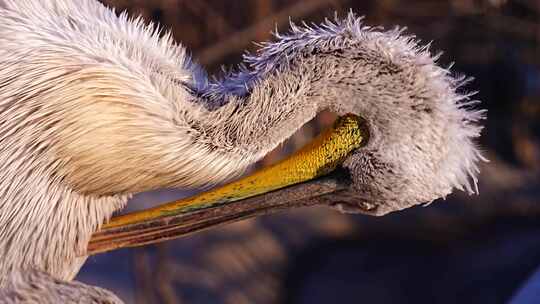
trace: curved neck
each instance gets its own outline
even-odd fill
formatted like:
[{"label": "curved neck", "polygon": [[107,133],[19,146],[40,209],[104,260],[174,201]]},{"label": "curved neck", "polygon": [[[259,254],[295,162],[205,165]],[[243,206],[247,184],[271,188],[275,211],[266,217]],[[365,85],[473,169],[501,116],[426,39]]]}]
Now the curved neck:
[{"label": "curved neck", "polygon": [[329,109],[340,115],[352,111],[352,107],[344,101],[352,98],[356,94],[353,90],[345,88],[340,82],[344,79],[354,80],[357,76],[358,71],[339,72],[339,77],[335,77],[336,67],[342,63],[330,54],[320,54],[306,59],[291,58],[286,67],[263,73],[246,75],[240,74],[235,76],[240,79],[251,78],[247,83],[245,91],[232,94],[227,92],[235,87],[227,87],[235,79],[229,79],[227,83],[213,84],[220,90],[219,95],[213,92],[214,96],[218,96],[221,106],[208,112],[206,116],[199,122],[204,126],[207,135],[213,138],[212,142],[221,144],[217,148],[230,152],[243,154],[259,159],[291,136],[306,123],[312,119],[321,111]]}]

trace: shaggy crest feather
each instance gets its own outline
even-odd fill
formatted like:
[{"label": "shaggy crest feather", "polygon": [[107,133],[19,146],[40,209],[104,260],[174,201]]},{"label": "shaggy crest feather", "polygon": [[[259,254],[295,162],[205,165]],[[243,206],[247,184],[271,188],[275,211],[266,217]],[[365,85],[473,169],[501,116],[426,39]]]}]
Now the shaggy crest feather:
[{"label": "shaggy crest feather", "polygon": [[71,280],[84,261],[77,254],[84,251],[92,233],[118,209],[122,208],[132,193],[167,187],[198,187],[221,182],[234,177],[285,140],[320,111],[328,109],[340,114],[353,113],[364,117],[369,124],[370,138],[368,144],[351,155],[343,165],[351,172],[352,188],[336,205],[339,210],[381,214],[444,197],[455,188],[476,192],[477,162],[483,159],[473,141],[482,131],[478,123],[485,112],[471,108],[476,102],[458,89],[467,79],[453,77],[449,71],[437,65],[427,46],[421,46],[413,36],[405,36],[399,28],[388,31],[365,26],[355,14],[318,25],[291,25],[291,33],[275,34],[276,41],[264,44],[258,53],[245,56],[244,66],[220,79],[201,79],[203,73],[192,63],[183,47],[173,42],[169,32],[163,35],[158,27],[144,25],[141,19],[131,19],[124,13],[118,15],[94,0],[0,0],[0,228],[0,287],[5,283],[6,274],[32,268],[42,270],[59,279]]}]

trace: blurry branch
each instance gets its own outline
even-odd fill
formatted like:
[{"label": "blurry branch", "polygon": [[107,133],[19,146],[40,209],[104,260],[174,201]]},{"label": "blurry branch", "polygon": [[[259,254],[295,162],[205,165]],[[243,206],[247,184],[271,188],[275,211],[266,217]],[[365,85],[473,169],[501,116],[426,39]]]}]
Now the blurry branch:
[{"label": "blurry branch", "polygon": [[157,269],[154,282],[154,286],[156,290],[156,292],[160,299],[160,303],[169,304],[175,304],[180,303],[180,301],[176,294],[173,282],[172,272],[170,271],[171,267],[170,262],[168,256],[168,249],[166,244],[162,243],[157,246]]},{"label": "blurry branch", "polygon": [[335,0],[331,1],[331,3],[332,6],[335,11],[339,11],[343,10],[344,5],[346,5],[347,0]]},{"label": "blurry branch", "polygon": [[273,15],[268,17],[257,23],[245,29],[233,34],[228,38],[218,42],[211,46],[201,51],[198,55],[198,62],[204,65],[211,65],[219,62],[222,58],[245,48],[260,35],[261,31],[274,28],[274,26],[281,27],[287,24],[291,18],[301,18],[309,15],[322,8],[333,3],[333,0],[311,0],[309,1],[300,1],[287,7]]},{"label": "blurry branch", "polygon": [[224,17],[218,12],[210,5],[206,1],[202,0],[195,1],[187,0],[182,3],[193,13],[201,17],[206,16],[206,24],[216,33],[220,36],[233,32],[233,29]]},{"label": "blurry branch", "polygon": [[540,13],[540,2],[539,2],[536,0],[513,0],[515,1],[526,7],[526,8],[535,12],[536,13]]},{"label": "blurry branch", "polygon": [[[420,3],[414,2],[379,2],[379,10],[386,11],[387,16],[396,16],[410,18],[414,18],[431,17],[438,16],[442,17],[448,15],[449,4],[445,1],[429,1]],[[392,21],[387,19],[386,19],[388,21]]]},{"label": "blurry branch", "polygon": [[152,274],[151,276],[150,264],[148,259],[148,255],[145,249],[134,250],[133,259],[133,266],[134,270],[133,272],[135,284],[135,293],[136,303],[149,303],[153,297],[151,290]]},{"label": "blurry branch", "polygon": [[[268,16],[272,16],[274,11],[273,1],[263,0],[257,0],[252,4],[254,4],[253,11],[254,11],[253,18],[254,22],[261,20]],[[270,34],[267,28],[260,28],[259,32],[255,38],[258,41],[262,41],[267,40]]]},{"label": "blurry branch", "polygon": [[497,15],[497,16],[480,19],[481,24],[491,30],[517,36],[534,41],[540,41],[540,21],[536,23],[513,17],[507,16]]}]

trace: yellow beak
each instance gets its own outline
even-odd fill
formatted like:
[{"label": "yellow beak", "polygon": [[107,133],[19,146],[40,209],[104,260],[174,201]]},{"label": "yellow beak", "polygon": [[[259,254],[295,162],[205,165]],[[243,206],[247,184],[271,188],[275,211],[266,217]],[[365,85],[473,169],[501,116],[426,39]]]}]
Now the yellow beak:
[{"label": "yellow beak", "polygon": [[[231,183],[192,197],[164,204],[154,208],[115,217],[99,231],[94,234],[88,246],[87,254],[93,254],[125,247],[135,247],[171,239],[216,225],[235,221],[260,214],[273,210],[286,208],[293,201],[301,200],[308,204],[309,199],[346,187],[331,179],[317,179],[328,174],[336,169],[352,151],[358,148],[367,141],[368,134],[365,122],[357,116],[349,114],[339,118],[332,127],[326,130],[307,145],[281,162]],[[299,188],[300,183],[303,187]]]}]

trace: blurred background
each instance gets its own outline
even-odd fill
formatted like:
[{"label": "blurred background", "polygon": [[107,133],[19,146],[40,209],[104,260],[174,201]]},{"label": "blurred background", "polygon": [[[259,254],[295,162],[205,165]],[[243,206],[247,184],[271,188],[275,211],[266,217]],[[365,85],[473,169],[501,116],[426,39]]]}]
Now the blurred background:
[{"label": "blurred background", "polygon": [[[489,111],[481,144],[490,162],[483,165],[480,180],[480,196],[472,196],[456,193],[427,207],[417,207],[380,218],[357,215],[345,215],[326,208],[306,208],[237,223],[155,246],[117,251],[90,257],[77,279],[112,290],[129,303],[425,303],[540,303],[540,272],[535,275],[540,260],[540,0],[421,0],[409,1],[387,0],[227,0],[102,0],[106,5],[128,11],[131,16],[141,15],[147,22],[159,22],[190,50],[194,59],[211,74],[219,74],[222,65],[231,66],[238,63],[244,50],[257,50],[253,42],[272,39],[270,32],[275,29],[286,32],[289,21],[319,22],[336,14],[343,16],[350,10],[365,16],[365,23],[390,28],[396,25],[405,26],[425,43],[433,41],[432,51],[445,51],[440,61],[445,66],[455,61],[453,72],[475,77],[466,90],[479,92],[476,96]],[[281,148],[271,153],[260,165],[269,164],[300,147],[335,118],[326,112],[292,138]],[[140,208],[192,194],[188,192],[165,190],[136,196],[129,208]]]}]

